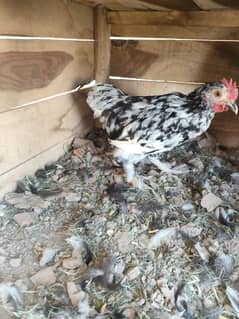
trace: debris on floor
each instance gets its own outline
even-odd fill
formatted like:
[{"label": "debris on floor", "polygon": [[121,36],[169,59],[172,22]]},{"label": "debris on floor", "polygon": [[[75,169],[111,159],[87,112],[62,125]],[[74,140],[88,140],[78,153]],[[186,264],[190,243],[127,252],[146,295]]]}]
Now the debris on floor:
[{"label": "debris on floor", "polygon": [[150,187],[144,191],[134,188],[126,183],[122,168],[116,165],[112,158],[112,151],[101,129],[90,133],[86,139],[75,138],[71,149],[55,163],[51,163],[18,183],[15,192],[7,194],[0,203],[0,275],[0,310],[1,318],[46,319],[154,319],[158,318],[225,319],[239,318],[239,168],[237,158],[225,158],[225,152],[212,152],[205,148],[206,143],[193,142],[164,155],[162,160],[181,165],[186,164],[190,170],[180,175],[167,175],[148,163],[137,165],[138,174],[150,177],[147,182]]}]

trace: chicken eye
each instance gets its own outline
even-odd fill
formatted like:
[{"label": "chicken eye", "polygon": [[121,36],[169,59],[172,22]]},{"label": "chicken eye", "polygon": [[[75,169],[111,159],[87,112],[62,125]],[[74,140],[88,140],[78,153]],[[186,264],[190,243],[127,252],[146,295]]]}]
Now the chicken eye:
[{"label": "chicken eye", "polygon": [[216,97],[220,97],[221,96],[221,92],[217,90],[217,91],[214,92],[214,94]]}]

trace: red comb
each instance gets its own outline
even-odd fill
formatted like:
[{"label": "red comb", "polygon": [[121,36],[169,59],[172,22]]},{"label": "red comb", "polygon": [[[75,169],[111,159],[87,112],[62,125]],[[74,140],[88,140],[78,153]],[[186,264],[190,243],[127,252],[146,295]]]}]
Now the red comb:
[{"label": "red comb", "polygon": [[228,80],[224,79],[220,81],[228,88],[228,98],[232,101],[233,101],[237,100],[238,96],[238,91],[237,84],[235,81],[234,83],[232,79]]}]

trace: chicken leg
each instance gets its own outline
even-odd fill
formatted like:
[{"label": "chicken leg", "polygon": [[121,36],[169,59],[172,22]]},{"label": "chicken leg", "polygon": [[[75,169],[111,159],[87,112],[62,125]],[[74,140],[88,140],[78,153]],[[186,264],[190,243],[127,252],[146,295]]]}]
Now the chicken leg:
[{"label": "chicken leg", "polygon": [[161,170],[162,171],[168,174],[172,174],[176,175],[185,174],[189,172],[190,171],[188,167],[185,164],[175,167],[172,168],[170,164],[165,162],[161,162],[161,161],[154,157],[150,157],[149,160],[150,158],[151,163]]}]

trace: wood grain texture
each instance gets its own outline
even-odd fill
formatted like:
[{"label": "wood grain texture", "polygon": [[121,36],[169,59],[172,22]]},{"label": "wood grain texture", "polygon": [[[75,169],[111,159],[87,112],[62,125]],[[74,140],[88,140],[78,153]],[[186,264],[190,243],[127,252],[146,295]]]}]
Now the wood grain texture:
[{"label": "wood grain texture", "polygon": [[192,1],[194,0],[185,0],[181,1],[177,0],[74,0],[80,3],[92,6],[102,5],[108,9],[111,10],[167,10],[190,10],[199,9],[199,7]]},{"label": "wood grain texture", "polygon": [[111,33],[109,24],[107,24],[106,15],[106,9],[102,7],[96,7],[94,10],[94,23],[95,45],[95,72],[94,70],[95,76],[95,80],[98,82],[106,82],[108,78],[110,71],[110,64],[111,44],[110,37]]},{"label": "wood grain texture", "polygon": [[69,54],[62,51],[44,51],[35,52],[23,51],[19,52],[13,51],[6,52],[0,52],[0,90],[8,90],[21,91],[38,88],[42,88],[50,84],[58,75],[62,73],[67,64],[73,60],[73,56]]},{"label": "wood grain texture", "polygon": [[72,95],[69,95],[31,106],[31,107],[0,114],[0,126],[2,134],[0,134],[0,175],[4,174],[40,153],[56,144],[74,134],[80,133],[84,134],[90,126],[91,113],[86,105],[83,97],[77,101],[73,99]]},{"label": "wood grain texture", "polygon": [[236,0],[193,0],[196,5],[203,10],[227,9],[231,8],[230,9],[234,8],[235,9],[239,9],[239,2]]},{"label": "wood grain texture", "polygon": [[239,149],[239,117],[230,111],[222,114],[217,114],[214,120],[210,129],[210,132],[215,138],[218,143],[225,146]]},{"label": "wood grain texture", "polygon": [[121,89],[125,92],[130,95],[158,95],[165,94],[178,91],[179,92],[183,92],[181,93],[187,94],[192,91],[199,86],[195,84],[186,84],[166,82],[145,81],[127,80],[116,80],[111,78],[110,83],[114,84],[117,87]]},{"label": "wood grain texture", "polygon": [[209,27],[186,26],[164,25],[127,25],[113,24],[111,27],[111,35],[121,37],[128,37],[163,38],[181,39],[218,40],[239,40],[239,27]]},{"label": "wood grain texture", "polygon": [[[111,80],[111,83],[115,85],[122,90],[128,94],[133,95],[158,95],[165,94],[177,91],[182,93],[187,94],[195,89],[198,85],[187,84],[173,83],[165,83],[140,81],[126,80]],[[213,121],[209,131],[215,138],[218,143],[228,147],[239,148],[239,117],[234,115],[231,111],[221,114],[217,114]]]},{"label": "wood grain texture", "polygon": [[137,78],[159,80],[197,82],[202,82],[220,80],[225,77],[232,78],[238,81],[239,69],[239,62],[238,58],[239,50],[239,43],[198,42],[184,41],[112,41],[111,70],[111,75],[116,76]]},{"label": "wood grain texture", "polygon": [[22,1],[16,0],[0,0],[0,25],[1,35],[18,35],[31,36],[54,37],[83,38],[93,38],[93,13],[91,8],[77,4],[71,1],[55,0],[46,1],[32,0],[26,0]]},{"label": "wood grain texture", "polygon": [[239,10],[225,10],[223,11],[191,11],[187,12],[183,11],[149,12],[145,11],[121,12],[108,12],[108,23],[113,24],[136,25],[165,25],[188,26],[211,27],[239,27]]},{"label": "wood grain texture", "polygon": [[[32,173],[39,167],[63,154],[63,145],[75,134],[85,135],[92,126],[92,116],[83,96],[77,98],[73,95],[67,95],[14,110],[14,107],[63,92],[72,89],[81,83],[91,80],[94,76],[94,42],[35,40],[0,40],[0,47],[0,185],[0,194],[12,188],[16,180],[26,175]],[[93,9],[85,8],[78,4],[73,4],[78,8],[69,10],[70,1],[51,0],[50,3],[31,0],[21,3],[14,0],[10,2],[3,0],[0,15],[1,19],[0,24],[3,32],[20,35],[43,36],[78,37],[93,38]]]},{"label": "wood grain texture", "polygon": [[[92,80],[94,69],[94,44],[90,42],[40,41],[3,40],[0,43],[0,56],[8,56],[9,52],[16,52],[11,54],[15,56],[39,56],[34,61],[27,58],[15,61],[11,59],[5,62],[0,69],[0,112],[9,110],[9,108],[65,91],[70,90],[80,83]],[[59,57],[55,57],[56,52],[61,52]],[[44,63],[41,62],[44,56]]]}]

